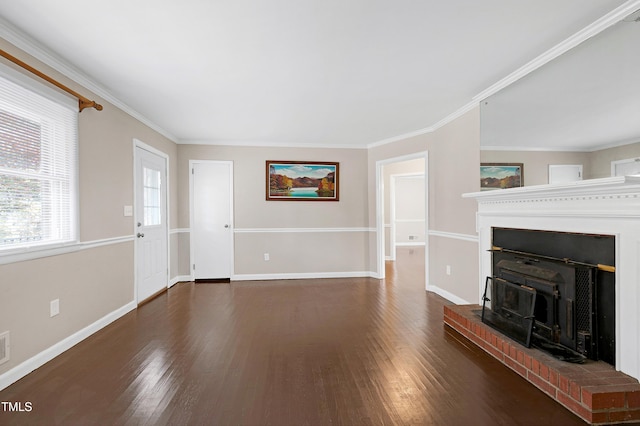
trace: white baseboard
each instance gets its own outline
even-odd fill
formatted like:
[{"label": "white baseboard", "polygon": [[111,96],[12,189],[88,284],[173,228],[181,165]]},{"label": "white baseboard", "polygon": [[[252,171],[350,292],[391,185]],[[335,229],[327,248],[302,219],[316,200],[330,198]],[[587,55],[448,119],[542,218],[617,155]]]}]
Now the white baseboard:
[{"label": "white baseboard", "polygon": [[231,281],[248,281],[271,280],[294,279],[335,278],[355,278],[366,277],[377,278],[377,273],[369,271],[356,271],[352,272],[336,272],[314,273],[290,273],[268,274],[236,274],[232,276]]},{"label": "white baseboard", "polygon": [[179,282],[187,282],[192,281],[192,280],[191,276],[187,275],[180,275],[171,279],[168,287],[170,288],[172,287]]},{"label": "white baseboard", "polygon": [[436,286],[431,285],[427,285],[426,290],[435,293],[453,303],[457,305],[467,305],[471,303],[447,291]]},{"label": "white baseboard", "polygon": [[0,375],[0,391],[4,389],[43,365],[90,336],[136,308],[136,301],[131,301],[120,308],[108,314],[86,327],[73,334],[25,361],[8,371]]}]

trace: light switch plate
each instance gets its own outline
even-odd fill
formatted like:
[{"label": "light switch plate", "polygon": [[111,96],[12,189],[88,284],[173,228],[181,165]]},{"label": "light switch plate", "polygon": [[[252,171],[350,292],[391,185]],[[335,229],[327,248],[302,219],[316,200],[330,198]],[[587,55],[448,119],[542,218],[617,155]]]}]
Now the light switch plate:
[{"label": "light switch plate", "polygon": [[124,208],[124,215],[125,217],[129,217],[133,216],[133,206],[129,205],[125,205]]},{"label": "light switch plate", "polygon": [[60,310],[59,299],[55,299],[50,302],[50,317],[53,317],[59,314],[60,312]]}]

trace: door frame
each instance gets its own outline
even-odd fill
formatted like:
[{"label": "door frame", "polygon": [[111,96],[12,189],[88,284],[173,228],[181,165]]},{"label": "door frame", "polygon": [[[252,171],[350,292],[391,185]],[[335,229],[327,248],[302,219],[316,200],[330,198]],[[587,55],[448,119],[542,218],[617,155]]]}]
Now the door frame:
[{"label": "door frame", "polygon": [[137,226],[136,221],[139,213],[137,207],[138,185],[137,169],[138,163],[138,149],[142,149],[162,158],[165,164],[166,182],[163,189],[166,202],[164,214],[166,218],[165,232],[167,244],[166,263],[166,281],[165,288],[170,288],[170,255],[171,251],[170,234],[170,202],[169,181],[170,183],[169,157],[167,154],[145,143],[138,139],[134,138],[133,141],[133,219],[132,224],[133,228],[134,250],[134,300],[138,305],[141,301],[138,298],[138,261],[141,257],[139,253],[139,247],[136,236],[137,230]]},{"label": "door frame", "polygon": [[417,159],[424,159],[425,199],[425,291],[428,287],[429,277],[429,192],[428,151],[423,151],[415,153],[376,161],[376,213],[377,269],[377,278],[381,279],[385,279],[385,252],[384,203],[383,166],[394,163]]},{"label": "door frame", "polygon": [[229,160],[189,160],[189,213],[190,253],[189,272],[191,281],[195,280],[195,273],[193,267],[195,256],[195,246],[193,242],[194,205],[194,193],[193,189],[194,181],[194,175],[192,171],[195,164],[205,163],[214,164],[225,164],[229,165],[229,177],[230,195],[229,199],[230,235],[230,248],[231,252],[230,261],[230,279],[233,280],[235,275],[235,229],[234,206],[234,176],[233,161]]}]

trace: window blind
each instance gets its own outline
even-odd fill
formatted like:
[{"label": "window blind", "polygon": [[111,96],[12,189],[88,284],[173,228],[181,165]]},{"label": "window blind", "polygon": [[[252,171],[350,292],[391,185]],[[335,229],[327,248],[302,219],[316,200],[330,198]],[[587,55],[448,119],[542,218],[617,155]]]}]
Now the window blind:
[{"label": "window blind", "polygon": [[0,254],[19,249],[72,242],[76,240],[77,171],[77,105],[75,100],[66,97],[39,83],[3,67],[0,71]]}]

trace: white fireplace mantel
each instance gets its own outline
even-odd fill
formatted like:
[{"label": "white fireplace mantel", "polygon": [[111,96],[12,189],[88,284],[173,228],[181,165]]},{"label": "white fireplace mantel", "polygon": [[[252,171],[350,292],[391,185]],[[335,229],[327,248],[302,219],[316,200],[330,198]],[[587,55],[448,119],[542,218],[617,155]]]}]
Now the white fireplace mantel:
[{"label": "white fireplace mantel", "polygon": [[616,369],[640,380],[640,276],[640,175],[580,181],[564,184],[541,185],[463,194],[463,197],[476,199],[478,206],[476,226],[479,237],[479,253],[480,273],[478,303],[484,290],[484,279],[491,274],[491,267],[492,227],[499,227],[611,235],[615,236],[616,285]]}]

